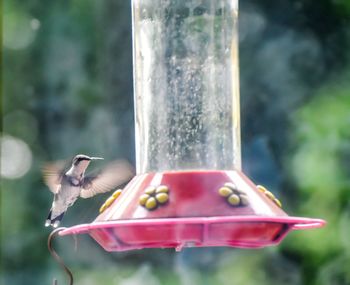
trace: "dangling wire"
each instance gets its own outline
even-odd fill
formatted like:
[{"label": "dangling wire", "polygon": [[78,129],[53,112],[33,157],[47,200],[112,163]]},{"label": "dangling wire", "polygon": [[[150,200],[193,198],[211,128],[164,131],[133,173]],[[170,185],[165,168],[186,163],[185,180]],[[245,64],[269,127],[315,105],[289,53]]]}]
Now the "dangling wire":
[{"label": "dangling wire", "polygon": [[[67,228],[61,227],[60,227],[51,232],[51,233],[48,238],[48,249],[51,254],[54,258],[64,270],[68,276],[69,278],[69,285],[73,285],[73,275],[62,259],[53,248],[52,243],[53,239],[57,236],[58,233]],[[54,279],[52,284],[54,285],[58,285],[57,280],[58,279]]]}]

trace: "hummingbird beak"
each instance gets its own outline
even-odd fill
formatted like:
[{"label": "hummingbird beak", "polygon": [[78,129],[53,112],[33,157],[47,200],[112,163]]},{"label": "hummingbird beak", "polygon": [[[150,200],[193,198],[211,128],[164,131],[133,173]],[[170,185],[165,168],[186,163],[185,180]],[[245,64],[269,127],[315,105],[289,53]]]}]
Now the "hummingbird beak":
[{"label": "hummingbird beak", "polygon": [[104,158],[100,157],[90,157],[91,160],[104,160]]}]

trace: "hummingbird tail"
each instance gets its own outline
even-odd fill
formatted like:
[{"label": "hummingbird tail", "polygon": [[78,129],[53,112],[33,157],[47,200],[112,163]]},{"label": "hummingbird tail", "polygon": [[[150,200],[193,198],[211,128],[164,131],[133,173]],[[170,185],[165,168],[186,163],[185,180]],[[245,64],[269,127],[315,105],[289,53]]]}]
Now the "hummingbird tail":
[{"label": "hummingbird tail", "polygon": [[53,219],[52,219],[51,215],[52,217],[52,210],[50,210],[49,214],[45,222],[45,227],[52,226],[52,227],[57,228],[59,225],[64,215],[64,212],[58,216]]}]

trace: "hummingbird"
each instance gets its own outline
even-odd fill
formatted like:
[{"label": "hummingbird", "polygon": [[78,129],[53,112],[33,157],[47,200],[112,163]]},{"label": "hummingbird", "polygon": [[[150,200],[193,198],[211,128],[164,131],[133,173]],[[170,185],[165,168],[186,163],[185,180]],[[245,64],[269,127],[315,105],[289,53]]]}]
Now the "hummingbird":
[{"label": "hummingbird", "polygon": [[53,202],[45,223],[46,227],[51,226],[55,228],[58,227],[68,207],[72,206],[79,197],[84,198],[90,198],[100,193],[104,193],[109,191],[124,183],[133,176],[133,170],[128,162],[119,160],[109,163],[103,170],[95,174],[85,175],[85,172],[92,160],[104,160],[100,157],[92,157],[82,154],[77,154],[72,161],[69,169],[62,167],[62,163],[55,163],[46,165],[43,169],[44,180],[50,190],[54,195]]}]

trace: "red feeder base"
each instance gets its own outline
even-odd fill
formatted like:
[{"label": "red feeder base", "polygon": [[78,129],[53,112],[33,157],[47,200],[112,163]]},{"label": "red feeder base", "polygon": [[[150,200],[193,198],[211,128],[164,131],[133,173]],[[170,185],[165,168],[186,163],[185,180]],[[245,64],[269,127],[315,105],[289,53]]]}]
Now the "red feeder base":
[{"label": "red feeder base", "polygon": [[255,248],[278,244],[290,230],[320,227],[326,224],[324,220],[295,217],[290,217],[278,206],[278,202],[270,192],[260,190],[242,173],[238,171],[189,171],[181,172],[152,173],[136,176],[126,187],[118,198],[91,224],[78,225],[61,231],[60,235],[89,233],[106,251],[121,251],[146,248],[164,248],[173,247],[178,250],[185,247],[226,246],[248,248]]}]

